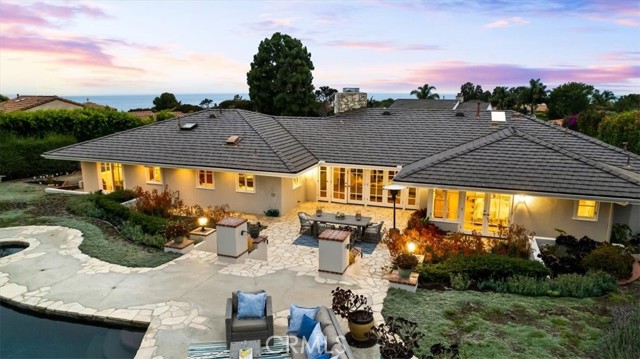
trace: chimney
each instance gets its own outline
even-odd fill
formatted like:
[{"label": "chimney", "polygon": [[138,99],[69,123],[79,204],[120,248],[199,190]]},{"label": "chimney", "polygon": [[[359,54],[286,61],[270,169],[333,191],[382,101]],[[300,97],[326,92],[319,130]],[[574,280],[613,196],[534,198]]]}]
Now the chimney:
[{"label": "chimney", "polygon": [[363,93],[359,91],[359,88],[343,88],[343,91],[335,94],[334,105],[334,113],[336,114],[367,107],[367,93]]},{"label": "chimney", "polygon": [[477,101],[476,117],[477,118],[481,117],[480,116],[480,110],[481,102],[479,101]]},{"label": "chimney", "polygon": [[16,98],[19,98],[21,96],[18,94],[17,93]]},{"label": "chimney", "polygon": [[458,93],[455,98],[455,100],[461,103],[464,102],[464,97],[462,93]]}]

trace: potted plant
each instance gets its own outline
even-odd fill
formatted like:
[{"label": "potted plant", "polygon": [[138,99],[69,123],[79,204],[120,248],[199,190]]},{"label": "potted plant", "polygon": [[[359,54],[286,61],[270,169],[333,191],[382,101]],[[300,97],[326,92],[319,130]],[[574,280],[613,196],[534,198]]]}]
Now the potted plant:
[{"label": "potted plant", "polygon": [[348,325],[352,338],[358,341],[365,341],[369,339],[369,333],[374,326],[373,312],[370,306],[367,305],[367,298],[363,295],[357,295],[350,290],[346,290],[339,287],[332,291],[332,309],[334,313],[348,320]]},{"label": "potted plant", "polygon": [[251,238],[256,239],[258,238],[261,231],[264,228],[259,221],[255,224],[249,223],[247,225],[247,231],[251,237]]},{"label": "potted plant", "polygon": [[413,270],[418,264],[418,258],[414,255],[410,253],[401,253],[395,258],[394,263],[398,268],[398,272],[401,278],[409,278]]},{"label": "potted plant", "polygon": [[184,238],[188,236],[190,231],[188,226],[184,222],[178,221],[173,221],[168,223],[165,229],[165,238],[170,241],[173,240],[175,244],[180,244],[183,242]]},{"label": "potted plant", "polygon": [[323,211],[322,207],[317,207],[316,210],[316,215],[317,217],[321,217],[323,213]]},{"label": "potted plant", "polygon": [[418,342],[423,339],[424,335],[417,331],[417,323],[398,317],[388,317],[385,323],[379,325],[371,330],[377,337],[377,341],[380,347],[380,353],[382,358],[387,359],[411,359],[414,355],[414,349],[419,347]]}]

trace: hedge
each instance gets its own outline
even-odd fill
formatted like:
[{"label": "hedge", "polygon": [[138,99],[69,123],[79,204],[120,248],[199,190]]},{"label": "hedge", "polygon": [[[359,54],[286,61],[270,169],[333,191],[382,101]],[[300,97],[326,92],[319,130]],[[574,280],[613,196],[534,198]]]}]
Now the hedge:
[{"label": "hedge", "polygon": [[23,178],[45,175],[53,175],[60,173],[70,172],[78,169],[78,162],[45,159],[40,154],[61,147],[73,144],[77,141],[73,136],[57,134],[49,134],[41,138],[37,137],[19,137],[11,134],[3,133],[0,137],[0,175],[5,175],[8,179]]}]

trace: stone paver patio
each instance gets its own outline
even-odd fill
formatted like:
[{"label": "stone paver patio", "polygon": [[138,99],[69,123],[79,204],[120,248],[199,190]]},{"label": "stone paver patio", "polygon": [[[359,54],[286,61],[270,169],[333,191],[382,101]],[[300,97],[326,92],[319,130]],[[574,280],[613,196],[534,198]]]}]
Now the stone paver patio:
[{"label": "stone paver patio", "polygon": [[[269,236],[268,262],[249,259],[241,263],[231,264],[220,262],[216,254],[205,251],[204,243],[192,251],[166,264],[153,268],[130,268],[104,262],[85,255],[78,249],[83,234],[74,229],[49,226],[39,226],[0,228],[0,241],[24,241],[31,245],[23,251],[0,259],[0,298],[4,301],[33,310],[75,317],[84,317],[110,322],[126,322],[149,325],[136,358],[185,358],[189,343],[225,341],[224,317],[226,300],[234,290],[264,289],[272,296],[275,316],[275,335],[285,334],[289,304],[297,304],[305,306],[329,305],[331,300],[330,291],[338,286],[347,287],[368,297],[376,320],[380,323],[382,306],[389,284],[383,277],[382,266],[388,263],[388,250],[380,244],[371,255],[366,255],[356,264],[351,266],[343,276],[320,274],[317,270],[319,249],[291,244],[299,235],[298,211],[313,213],[319,203],[307,202],[278,219],[249,215],[245,217],[269,225],[261,234]],[[321,203],[325,211],[353,213],[357,210],[377,221],[384,220],[386,229],[392,226],[392,209]],[[397,210],[397,226],[403,228],[411,211]]]}]

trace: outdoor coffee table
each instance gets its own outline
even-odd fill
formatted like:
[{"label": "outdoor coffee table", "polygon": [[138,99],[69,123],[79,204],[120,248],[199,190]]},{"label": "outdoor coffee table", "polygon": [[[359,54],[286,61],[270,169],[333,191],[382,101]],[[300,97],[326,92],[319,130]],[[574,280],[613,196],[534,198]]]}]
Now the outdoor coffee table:
[{"label": "outdoor coffee table", "polygon": [[261,345],[260,340],[245,340],[247,341],[230,342],[229,357],[232,359],[239,359],[239,353],[240,349],[244,348],[245,346],[252,349],[253,353],[253,358],[259,358],[261,353]]}]

